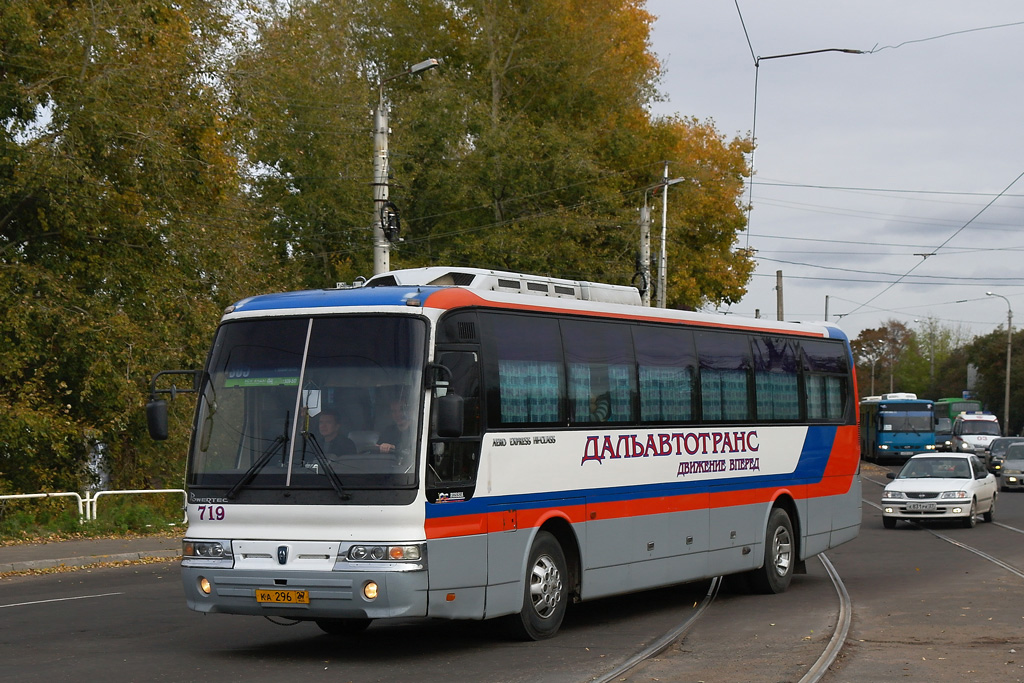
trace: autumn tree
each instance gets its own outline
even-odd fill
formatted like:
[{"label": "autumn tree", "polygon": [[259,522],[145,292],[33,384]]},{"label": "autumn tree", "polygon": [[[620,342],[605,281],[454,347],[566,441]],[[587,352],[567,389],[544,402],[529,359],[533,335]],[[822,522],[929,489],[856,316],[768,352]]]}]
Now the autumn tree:
[{"label": "autumn tree", "polygon": [[876,376],[880,379],[888,378],[888,390],[879,388],[879,393],[890,393],[896,391],[914,391],[915,387],[908,386],[905,382],[910,378],[901,373],[905,370],[903,361],[916,349],[916,340],[911,330],[904,323],[894,320],[888,320],[882,327],[865,330],[851,343],[855,356],[861,381],[860,388],[862,392],[868,390],[863,381],[864,373],[870,377],[870,393],[874,394]]},{"label": "autumn tree", "polygon": [[107,454],[114,486],[129,487],[158,483],[181,484],[182,448],[172,453],[143,439],[142,409],[150,375],[159,368],[200,365],[218,311],[226,302],[253,287],[254,273],[247,260],[256,254],[240,219],[235,164],[227,146],[215,85],[209,77],[211,60],[227,31],[230,9],[225,3],[207,0],[98,0],[88,3],[55,3],[41,0],[6,3],[0,21],[0,283],[0,490],[17,492],[80,488],[88,456],[102,450]]},{"label": "autumn tree", "polygon": [[240,117],[248,117],[240,144],[253,171],[252,197],[263,213],[282,264],[298,264],[308,286],[369,273],[372,217],[370,111],[378,98],[378,83],[426,57],[440,57],[443,66],[420,77],[389,79],[383,93],[391,114],[390,196],[402,213],[403,241],[394,246],[392,267],[453,263],[625,283],[633,280],[639,235],[638,214],[647,187],[656,184],[668,159],[673,173],[689,179],[671,191],[669,305],[690,307],[740,299],[753,267],[750,255],[734,246],[745,220],[740,199],[750,141],[723,139],[710,124],[687,119],[653,119],[646,108],[654,97],[660,66],[647,47],[652,18],[639,0],[439,1],[298,0],[285,12],[263,16],[252,49],[239,56],[232,84]]}]

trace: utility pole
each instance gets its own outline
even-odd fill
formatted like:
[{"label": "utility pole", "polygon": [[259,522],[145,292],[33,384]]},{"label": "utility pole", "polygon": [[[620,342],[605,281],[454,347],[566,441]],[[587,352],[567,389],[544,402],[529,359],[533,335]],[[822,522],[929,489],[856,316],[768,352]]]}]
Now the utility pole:
[{"label": "utility pole", "polygon": [[373,161],[374,175],[373,188],[374,206],[373,229],[373,275],[390,272],[390,242],[383,231],[382,212],[389,199],[388,172],[388,151],[389,115],[384,100],[382,86],[379,91],[378,105],[374,112],[374,157]]},{"label": "utility pole", "polygon": [[416,64],[397,74],[380,80],[378,87],[378,103],[373,113],[374,125],[374,155],[373,166],[374,170],[373,191],[374,202],[373,235],[374,249],[373,253],[374,275],[390,271],[390,253],[391,241],[396,238],[389,225],[389,234],[385,233],[384,216],[389,213],[387,208],[391,207],[388,222],[398,218],[389,202],[388,163],[389,112],[384,96],[383,84],[400,77],[416,74],[439,66],[439,59],[432,58]]},{"label": "utility pole", "polygon": [[667,160],[664,165],[662,197],[663,203],[659,266],[658,308],[666,308],[667,271],[667,250],[666,246],[667,232],[667,193],[669,182],[668,175],[669,165]]},{"label": "utility pole", "polygon": [[776,275],[777,285],[776,283],[777,297],[777,321],[784,321],[783,287],[783,270],[777,270]]},{"label": "utility pole", "polygon": [[642,302],[644,306],[650,307],[651,303],[651,253],[650,244],[651,234],[650,211],[646,199],[646,192],[640,215],[640,261],[639,268],[643,283]]}]

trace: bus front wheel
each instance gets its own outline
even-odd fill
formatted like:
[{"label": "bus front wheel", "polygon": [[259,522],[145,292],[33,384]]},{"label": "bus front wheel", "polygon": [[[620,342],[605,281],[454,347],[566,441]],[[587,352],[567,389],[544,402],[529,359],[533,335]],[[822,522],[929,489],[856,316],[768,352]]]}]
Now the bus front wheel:
[{"label": "bus front wheel", "polygon": [[560,545],[553,535],[542,530],[537,535],[531,548],[524,583],[524,603],[520,612],[510,618],[514,636],[524,640],[540,640],[550,638],[556,634],[565,614],[568,597],[568,572],[564,553]]},{"label": "bus front wheel", "polygon": [[757,592],[767,594],[784,592],[791,582],[796,559],[793,527],[788,513],[783,508],[775,507],[770,514],[765,537],[763,566],[752,573],[750,577],[752,586]]}]

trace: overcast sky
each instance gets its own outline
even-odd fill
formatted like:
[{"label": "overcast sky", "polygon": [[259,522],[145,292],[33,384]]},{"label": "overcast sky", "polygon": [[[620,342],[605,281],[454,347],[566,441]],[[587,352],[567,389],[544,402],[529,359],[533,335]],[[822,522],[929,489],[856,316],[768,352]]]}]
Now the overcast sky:
[{"label": "overcast sky", "polygon": [[[851,337],[894,318],[918,329],[929,316],[971,334],[983,334],[1006,322],[1007,301],[985,295],[988,290],[1006,296],[1017,315],[1015,326],[1024,325],[1024,177],[1024,79],[1024,3],[1014,0],[968,2],[941,0],[778,0],[762,2],[735,0],[648,0],[648,10],[656,16],[651,42],[666,71],[660,88],[667,99],[653,113],[711,119],[726,138],[756,132],[750,227],[739,243],[757,250],[758,267],[747,296],[730,310],[738,314],[776,318],[776,271],[783,270],[786,320],[822,321],[828,294],[830,315]],[[869,54],[826,53],[767,59],[771,56],[832,48],[862,50]]]}]

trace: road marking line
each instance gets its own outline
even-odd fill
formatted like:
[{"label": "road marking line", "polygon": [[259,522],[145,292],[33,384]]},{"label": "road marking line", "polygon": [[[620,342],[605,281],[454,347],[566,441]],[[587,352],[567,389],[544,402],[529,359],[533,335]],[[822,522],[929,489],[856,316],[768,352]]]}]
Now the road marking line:
[{"label": "road marking line", "polygon": [[49,603],[85,599],[124,595],[122,591],[113,593],[90,595],[70,597],[36,601],[0,605],[0,609],[10,607],[25,606]]}]

